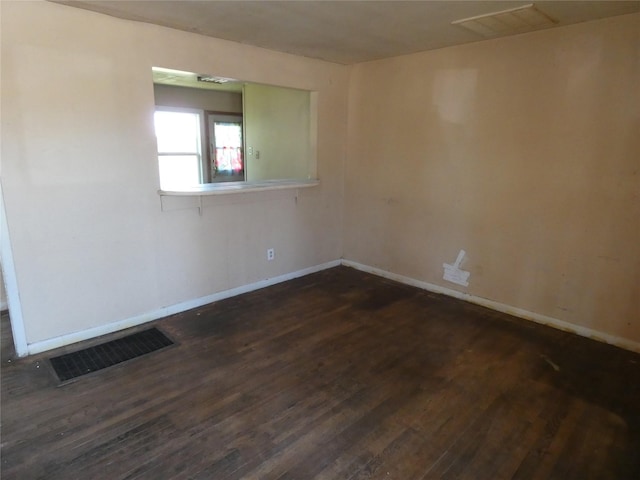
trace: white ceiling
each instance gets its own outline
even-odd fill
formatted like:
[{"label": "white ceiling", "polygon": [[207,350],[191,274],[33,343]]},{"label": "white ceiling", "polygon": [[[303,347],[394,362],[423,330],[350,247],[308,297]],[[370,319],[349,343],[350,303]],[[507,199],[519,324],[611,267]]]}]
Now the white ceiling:
[{"label": "white ceiling", "polygon": [[[256,1],[217,1],[166,0],[120,1],[50,0],[71,6],[95,11],[122,18],[150,23],[293,54],[344,64],[350,64],[482,40],[481,36],[450,24],[455,20],[485,14],[532,3],[524,1]],[[640,11],[640,1],[537,1],[535,6],[558,22],[555,26],[560,26]]]}]

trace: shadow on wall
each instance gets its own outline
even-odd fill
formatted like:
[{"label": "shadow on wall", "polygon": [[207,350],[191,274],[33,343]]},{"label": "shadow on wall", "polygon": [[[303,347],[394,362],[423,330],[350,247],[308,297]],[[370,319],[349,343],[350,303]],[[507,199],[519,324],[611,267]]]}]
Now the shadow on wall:
[{"label": "shadow on wall", "polygon": [[4,279],[2,275],[2,269],[0,265],[0,311],[3,311],[8,309],[7,297],[4,283]]}]

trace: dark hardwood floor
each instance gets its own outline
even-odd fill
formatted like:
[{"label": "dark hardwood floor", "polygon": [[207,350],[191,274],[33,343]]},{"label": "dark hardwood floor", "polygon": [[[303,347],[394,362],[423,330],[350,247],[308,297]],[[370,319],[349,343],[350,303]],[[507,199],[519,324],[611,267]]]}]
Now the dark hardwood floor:
[{"label": "dark hardwood floor", "polygon": [[2,428],[1,479],[373,479],[640,479],[640,355],[462,302],[339,267],[153,322],[178,345],[58,386],[47,358],[80,346],[23,359],[14,359],[7,317],[2,320]]}]

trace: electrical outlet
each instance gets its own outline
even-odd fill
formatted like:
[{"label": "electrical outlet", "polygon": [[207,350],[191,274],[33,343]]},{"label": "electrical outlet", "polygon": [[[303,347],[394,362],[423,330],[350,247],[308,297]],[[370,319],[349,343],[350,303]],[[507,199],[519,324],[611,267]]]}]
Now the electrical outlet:
[{"label": "electrical outlet", "polygon": [[267,260],[270,261],[274,260],[275,256],[275,251],[273,248],[269,248],[268,250],[267,248]]}]

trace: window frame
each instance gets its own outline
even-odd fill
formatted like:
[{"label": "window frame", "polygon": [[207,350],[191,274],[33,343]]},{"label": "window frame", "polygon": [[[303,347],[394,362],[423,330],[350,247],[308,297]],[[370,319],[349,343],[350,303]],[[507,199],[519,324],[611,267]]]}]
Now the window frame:
[{"label": "window frame", "polygon": [[[245,147],[245,129],[244,114],[242,113],[205,110],[205,128],[207,137],[206,141],[207,153],[208,181],[202,183],[209,184],[207,183],[215,184],[237,182],[245,182],[247,177],[247,165]],[[212,127],[211,117],[214,117],[213,124],[217,121],[228,121],[234,124],[238,119],[241,126],[241,139],[242,171],[242,179],[234,178],[227,180],[222,177],[214,177],[214,164],[216,157],[216,152],[212,149],[216,147],[215,140],[211,138]]]},{"label": "window frame", "polygon": [[[156,105],[154,109],[154,114],[159,111],[181,113],[188,113],[198,115],[199,131],[199,143],[197,152],[160,152],[156,144],[156,161],[158,168],[159,180],[160,178],[160,166],[159,157],[164,156],[190,156],[194,155],[197,157],[200,183],[206,183],[204,180],[210,178],[208,163],[204,157],[208,157],[207,153],[208,149],[208,138],[206,122],[206,112],[202,109]],[[157,135],[155,131],[155,119],[154,121],[154,134],[156,134],[156,142],[157,144]]]},{"label": "window frame", "polygon": [[[164,156],[197,156],[199,171],[199,180],[200,184],[212,184],[242,182],[246,182],[246,173],[247,165],[245,155],[245,128],[244,115],[240,112],[231,112],[185,107],[179,107],[160,105],[155,105],[154,113],[160,111],[182,113],[198,114],[199,120],[199,150],[197,153],[189,152],[161,152],[157,149],[156,153],[157,157]],[[243,170],[242,179],[235,178],[231,180],[226,180],[222,179],[216,180],[213,174],[213,163],[215,159],[215,154],[212,150],[213,143],[210,132],[210,117],[217,117],[216,120],[227,119],[231,121],[239,120],[242,130],[242,147],[241,145]],[[159,158],[155,158],[158,163],[158,168],[160,171]]]}]

